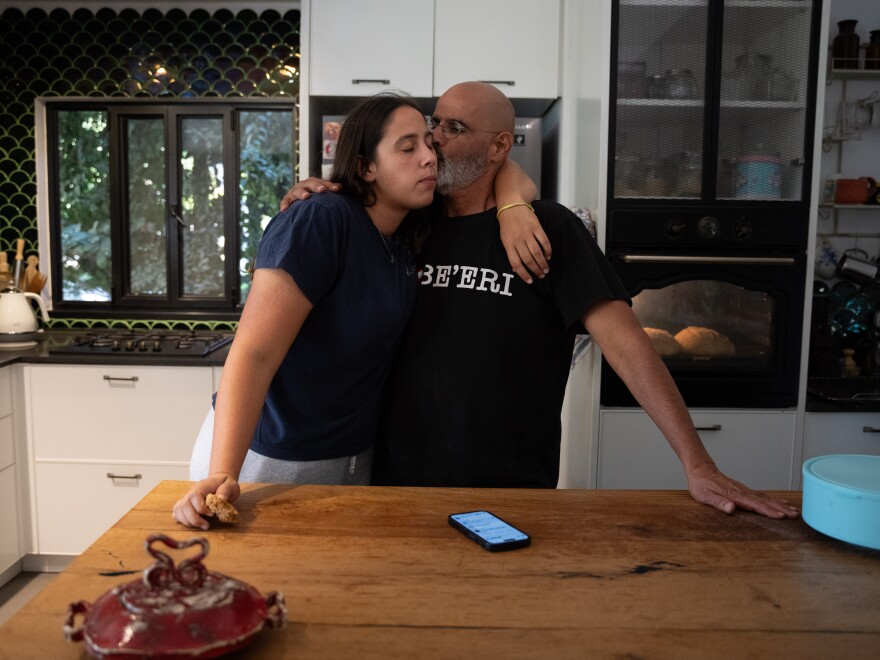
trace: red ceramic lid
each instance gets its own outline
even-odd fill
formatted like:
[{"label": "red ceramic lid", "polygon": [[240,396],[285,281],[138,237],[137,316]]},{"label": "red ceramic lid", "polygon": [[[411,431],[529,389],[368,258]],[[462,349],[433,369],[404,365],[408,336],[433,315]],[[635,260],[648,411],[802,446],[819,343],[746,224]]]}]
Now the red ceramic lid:
[{"label": "red ceramic lid", "polygon": [[[69,641],[85,641],[88,651],[96,658],[117,658],[137,656],[153,658],[174,657],[211,658],[245,647],[263,626],[280,627],[287,621],[283,594],[272,592],[265,599],[252,586],[225,575],[207,570],[200,561],[208,554],[209,542],[202,537],[180,542],[163,535],[151,535],[146,542],[146,550],[158,560],[145,571],[142,578],[116,587],[102,595],[93,605],[83,601],[70,604],[64,630]],[[200,553],[175,565],[169,556],[152,547],[157,540],[174,549],[201,545]],[[77,615],[83,615],[84,621],[79,628],[74,626]]]}]

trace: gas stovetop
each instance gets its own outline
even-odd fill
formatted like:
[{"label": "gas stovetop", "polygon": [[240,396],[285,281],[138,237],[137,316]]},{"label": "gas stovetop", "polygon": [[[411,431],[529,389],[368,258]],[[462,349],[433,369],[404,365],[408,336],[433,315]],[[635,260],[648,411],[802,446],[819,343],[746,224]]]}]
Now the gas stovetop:
[{"label": "gas stovetop", "polygon": [[214,332],[196,331],[155,330],[143,331],[91,330],[75,336],[68,345],[51,348],[50,353],[73,354],[103,354],[117,356],[181,357],[205,356],[232,341],[232,336]]}]

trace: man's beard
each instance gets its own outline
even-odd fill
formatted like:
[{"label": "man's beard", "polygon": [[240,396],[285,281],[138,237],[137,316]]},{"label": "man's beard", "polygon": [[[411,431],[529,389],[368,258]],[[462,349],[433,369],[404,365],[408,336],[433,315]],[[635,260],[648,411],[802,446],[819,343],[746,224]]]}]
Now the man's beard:
[{"label": "man's beard", "polygon": [[482,176],[488,170],[488,159],[485,153],[479,150],[467,155],[456,157],[450,157],[444,156],[438,152],[437,191],[442,194],[448,194],[466,187],[470,185]]}]

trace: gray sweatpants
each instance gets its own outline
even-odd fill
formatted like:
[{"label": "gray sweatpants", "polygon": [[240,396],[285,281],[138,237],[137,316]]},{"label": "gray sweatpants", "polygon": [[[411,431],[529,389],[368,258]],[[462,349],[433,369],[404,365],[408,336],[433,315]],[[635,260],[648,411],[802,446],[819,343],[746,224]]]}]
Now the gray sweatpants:
[{"label": "gray sweatpants", "polygon": [[[239,476],[239,482],[283,483],[327,485],[369,485],[371,475],[371,463],[373,450],[372,447],[356,455],[316,461],[292,461],[270,458],[249,450],[247,454]],[[194,446],[190,464],[190,480],[197,481],[208,477],[212,444],[214,417],[214,411],[212,406],[204,421]]]}]

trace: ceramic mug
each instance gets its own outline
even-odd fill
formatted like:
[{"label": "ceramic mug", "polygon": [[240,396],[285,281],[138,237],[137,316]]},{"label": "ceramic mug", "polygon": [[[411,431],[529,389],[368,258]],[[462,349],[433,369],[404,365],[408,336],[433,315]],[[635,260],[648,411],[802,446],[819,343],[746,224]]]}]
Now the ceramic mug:
[{"label": "ceramic mug", "polygon": [[864,204],[870,200],[877,192],[876,181],[870,177],[862,177],[858,179],[840,179],[836,181],[834,202],[838,204]]}]

